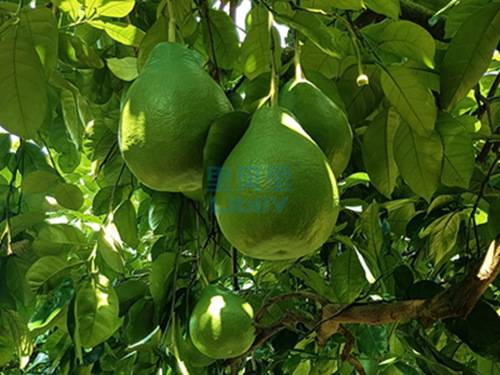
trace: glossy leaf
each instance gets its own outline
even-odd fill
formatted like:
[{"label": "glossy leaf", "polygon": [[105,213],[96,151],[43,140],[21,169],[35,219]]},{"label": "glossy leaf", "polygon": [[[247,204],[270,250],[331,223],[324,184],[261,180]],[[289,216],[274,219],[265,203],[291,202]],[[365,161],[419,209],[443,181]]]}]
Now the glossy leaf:
[{"label": "glossy leaf", "polygon": [[75,261],[68,261],[60,257],[54,256],[46,256],[37,260],[29,269],[26,277],[31,290],[36,293],[39,289],[43,287],[42,293],[47,289],[51,289],[57,286],[70,272],[71,268],[81,264],[81,262]]},{"label": "glossy leaf", "polygon": [[138,77],[137,62],[137,58],[133,57],[126,57],[122,59],[115,58],[111,58],[107,59],[107,64],[109,69],[119,78],[125,81],[131,81]]},{"label": "glossy leaf", "polygon": [[444,149],[443,156],[443,164],[441,177],[441,181],[444,185],[461,187],[467,189],[469,185],[475,166],[474,150],[469,132],[465,129],[461,123],[448,114],[444,113],[440,113],[436,125],[436,130],[439,134],[442,140]]},{"label": "glossy leaf", "polygon": [[331,284],[336,295],[340,302],[345,303],[353,302],[360,294],[366,284],[365,273],[357,255],[355,249],[347,249],[347,250],[335,258],[330,266]]},{"label": "glossy leaf", "polygon": [[232,19],[224,12],[213,9],[209,9],[208,16],[209,24],[208,26],[206,18],[202,24],[203,36],[203,41],[204,47],[211,60],[224,69],[232,69],[239,57],[239,39],[236,31],[236,27]]},{"label": "glossy leaf", "polygon": [[60,256],[64,257],[69,254],[78,252],[84,249],[87,244],[87,240],[82,231],[72,225],[64,224],[56,224],[45,227],[41,230],[33,243],[33,249],[38,256],[42,257],[50,255],[51,256]]},{"label": "glossy leaf", "polygon": [[370,182],[374,185],[376,189],[387,197],[390,197],[395,187],[398,170],[394,157],[394,139],[399,123],[399,116],[392,107],[383,111],[372,121],[363,137],[363,160],[367,171],[370,177]]},{"label": "glossy leaf", "polygon": [[108,223],[103,226],[99,232],[97,249],[99,253],[104,259],[105,261],[115,272],[122,273],[124,272],[124,267],[123,250],[120,236],[116,227],[113,223]]},{"label": "glossy leaf", "polygon": [[145,33],[137,27],[130,24],[119,22],[114,21],[104,22],[100,20],[94,20],[89,22],[90,25],[98,29],[102,29],[113,39],[125,45],[128,45],[138,47],[144,37]]},{"label": "glossy leaf", "polygon": [[392,66],[382,71],[381,83],[384,93],[399,114],[418,135],[423,136],[430,136],[433,132],[437,115],[437,110],[434,98],[430,91],[412,70],[401,66]]},{"label": "glossy leaf", "polygon": [[47,90],[45,80],[45,71],[33,44],[21,38],[4,39],[0,44],[0,61],[2,61],[2,68],[0,72],[0,124],[10,132],[18,135],[22,138],[34,138],[46,115],[47,97]]},{"label": "glossy leaf", "polygon": [[76,292],[75,311],[79,336],[83,348],[89,349],[107,340],[114,332],[117,328],[118,321],[119,303],[117,295],[111,282],[105,276],[100,274],[84,279],[77,285]]},{"label": "glossy leaf", "polygon": [[430,68],[434,68],[435,41],[432,36],[422,27],[410,21],[398,21],[389,24],[383,31],[378,42],[378,47],[384,50],[392,53],[398,56],[409,58],[422,63]]},{"label": "glossy leaf", "polygon": [[441,173],[441,168],[443,156],[443,146],[440,138],[437,132],[433,132],[430,137],[422,137],[403,121],[399,126],[394,139],[394,156],[400,172],[402,176],[414,192],[428,201],[430,201],[439,184]]},{"label": "glossy leaf", "polygon": [[474,86],[488,67],[494,50],[500,40],[500,3],[491,3],[471,15],[460,27],[450,43],[443,60],[441,68],[441,98],[442,104],[445,108],[450,109],[454,108],[467,94]]},{"label": "glossy leaf", "polygon": [[399,0],[364,0],[364,3],[368,8],[376,13],[383,14],[395,20],[399,18],[400,11],[400,7]]},{"label": "glossy leaf", "polygon": [[137,221],[135,208],[130,200],[125,200],[120,206],[115,213],[113,221],[120,235],[121,239],[125,242],[131,247],[135,249],[139,244],[138,234],[137,229]]},{"label": "glossy leaf", "polygon": [[356,339],[358,343],[360,351],[365,354],[369,357],[377,357],[384,353],[386,349],[388,342],[388,334],[386,326],[382,325],[372,326],[364,324],[361,324],[356,333]]}]

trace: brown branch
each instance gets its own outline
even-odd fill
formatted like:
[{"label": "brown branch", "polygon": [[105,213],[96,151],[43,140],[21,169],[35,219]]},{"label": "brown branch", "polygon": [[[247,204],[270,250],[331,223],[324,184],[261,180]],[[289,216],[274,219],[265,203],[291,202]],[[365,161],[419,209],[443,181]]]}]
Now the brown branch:
[{"label": "brown branch", "polygon": [[312,293],[302,292],[296,293],[278,296],[267,301],[259,310],[254,317],[254,322],[259,322],[262,318],[269,307],[274,304],[281,301],[288,299],[294,299],[299,298],[310,299],[314,300],[318,302],[323,306],[327,305],[329,303],[328,299],[318,295]]},{"label": "brown branch", "polygon": [[345,338],[346,342],[341,355],[342,362],[348,362],[352,364],[360,375],[367,375],[363,367],[359,361],[355,358],[351,356],[351,353],[355,343],[355,339],[352,335],[347,329],[340,325],[338,332]]}]

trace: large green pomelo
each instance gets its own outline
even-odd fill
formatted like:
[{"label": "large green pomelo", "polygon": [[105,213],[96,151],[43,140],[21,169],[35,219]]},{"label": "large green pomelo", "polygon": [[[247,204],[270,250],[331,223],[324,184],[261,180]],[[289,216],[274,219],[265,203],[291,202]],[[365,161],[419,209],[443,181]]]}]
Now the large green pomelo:
[{"label": "large green pomelo", "polygon": [[279,105],[291,111],[295,116],[304,130],[315,141],[325,154],[336,177],[340,176],[347,166],[351,155],[353,136],[352,131],[347,118],[343,111],[334,102],[315,86],[309,82],[304,80],[293,80],[284,85],[279,96]]},{"label": "large green pomelo", "polygon": [[218,359],[231,358],[236,357],[246,352],[251,346],[254,341],[255,328],[252,324],[253,310],[250,304],[238,296],[228,293],[215,286],[207,286],[203,292],[191,315],[189,326],[190,336],[193,343],[198,350],[209,357]]},{"label": "large green pomelo", "polygon": [[179,44],[168,42],[158,44],[153,50],[142,72],[127,92],[123,106],[119,130],[119,144],[124,159],[129,168],[144,185],[159,191],[179,192],[196,190],[202,188],[203,160],[203,150],[209,128],[215,119],[231,111],[232,107],[223,91],[202,68],[194,52]]},{"label": "large green pomelo", "polygon": [[254,258],[276,260],[291,259],[310,254],[325,242],[334,228],[339,213],[339,199],[335,177],[324,154],[318,146],[304,131],[289,111],[280,107],[267,107],[256,111],[249,127],[242,138],[225,161],[219,177],[215,197],[215,207],[216,217],[224,235],[233,246],[244,254]]}]

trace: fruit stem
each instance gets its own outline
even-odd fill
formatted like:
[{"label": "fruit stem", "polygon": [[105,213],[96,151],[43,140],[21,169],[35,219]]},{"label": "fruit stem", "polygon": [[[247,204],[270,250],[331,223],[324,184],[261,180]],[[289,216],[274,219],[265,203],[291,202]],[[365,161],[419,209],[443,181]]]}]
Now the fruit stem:
[{"label": "fruit stem", "polygon": [[305,79],[301,67],[300,59],[300,55],[301,51],[300,50],[299,31],[295,29],[294,55],[295,75],[295,81],[304,81]]},{"label": "fruit stem", "polygon": [[169,15],[169,22],[168,37],[168,41],[171,42],[176,42],[176,23],[173,6],[173,0],[168,0],[167,3]]},{"label": "fruit stem", "polygon": [[[275,51],[275,46],[272,44],[270,53],[271,61],[271,86],[269,95],[271,100],[271,106],[274,107],[278,106],[278,99],[279,77],[279,73],[276,72]],[[273,14],[269,13],[270,21],[269,23],[272,24],[272,15]],[[271,33],[271,41],[274,40]],[[270,31],[272,34],[272,27]]]}]

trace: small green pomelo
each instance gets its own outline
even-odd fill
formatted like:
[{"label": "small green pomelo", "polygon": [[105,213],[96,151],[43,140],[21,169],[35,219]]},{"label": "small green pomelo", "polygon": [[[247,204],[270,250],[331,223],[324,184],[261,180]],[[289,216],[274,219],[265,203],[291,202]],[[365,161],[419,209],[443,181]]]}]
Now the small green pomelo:
[{"label": "small green pomelo", "polygon": [[348,165],[352,150],[353,134],[347,118],[343,111],[328,97],[324,93],[311,83],[305,80],[295,80],[295,79],[285,84],[279,95],[279,105],[291,111],[298,120],[300,124],[307,134],[315,141],[325,154],[336,177],[339,177]]},{"label": "small green pomelo", "polygon": [[305,132],[290,112],[282,107],[266,107],[256,111],[248,129],[225,161],[219,177],[215,197],[215,211],[218,222],[224,235],[235,248],[244,254],[258,259],[281,260],[298,258],[310,254],[317,249],[327,240],[335,226],[339,211],[339,199],[336,181],[327,159],[319,147]]},{"label": "small green pomelo", "polygon": [[253,310],[249,303],[237,296],[226,292],[214,286],[207,286],[203,292],[191,315],[189,325],[190,336],[195,347],[206,356],[217,359],[233,358],[245,353],[251,346],[255,338],[254,334],[255,330],[252,324]]},{"label": "small green pomelo", "polygon": [[214,120],[233,110],[231,104],[223,91],[203,69],[192,51],[177,43],[161,42],[153,49],[142,72],[129,89],[124,100],[119,127],[119,146],[126,164],[138,179],[146,186],[157,191],[180,192],[202,189],[203,161],[203,150],[209,128]]}]

